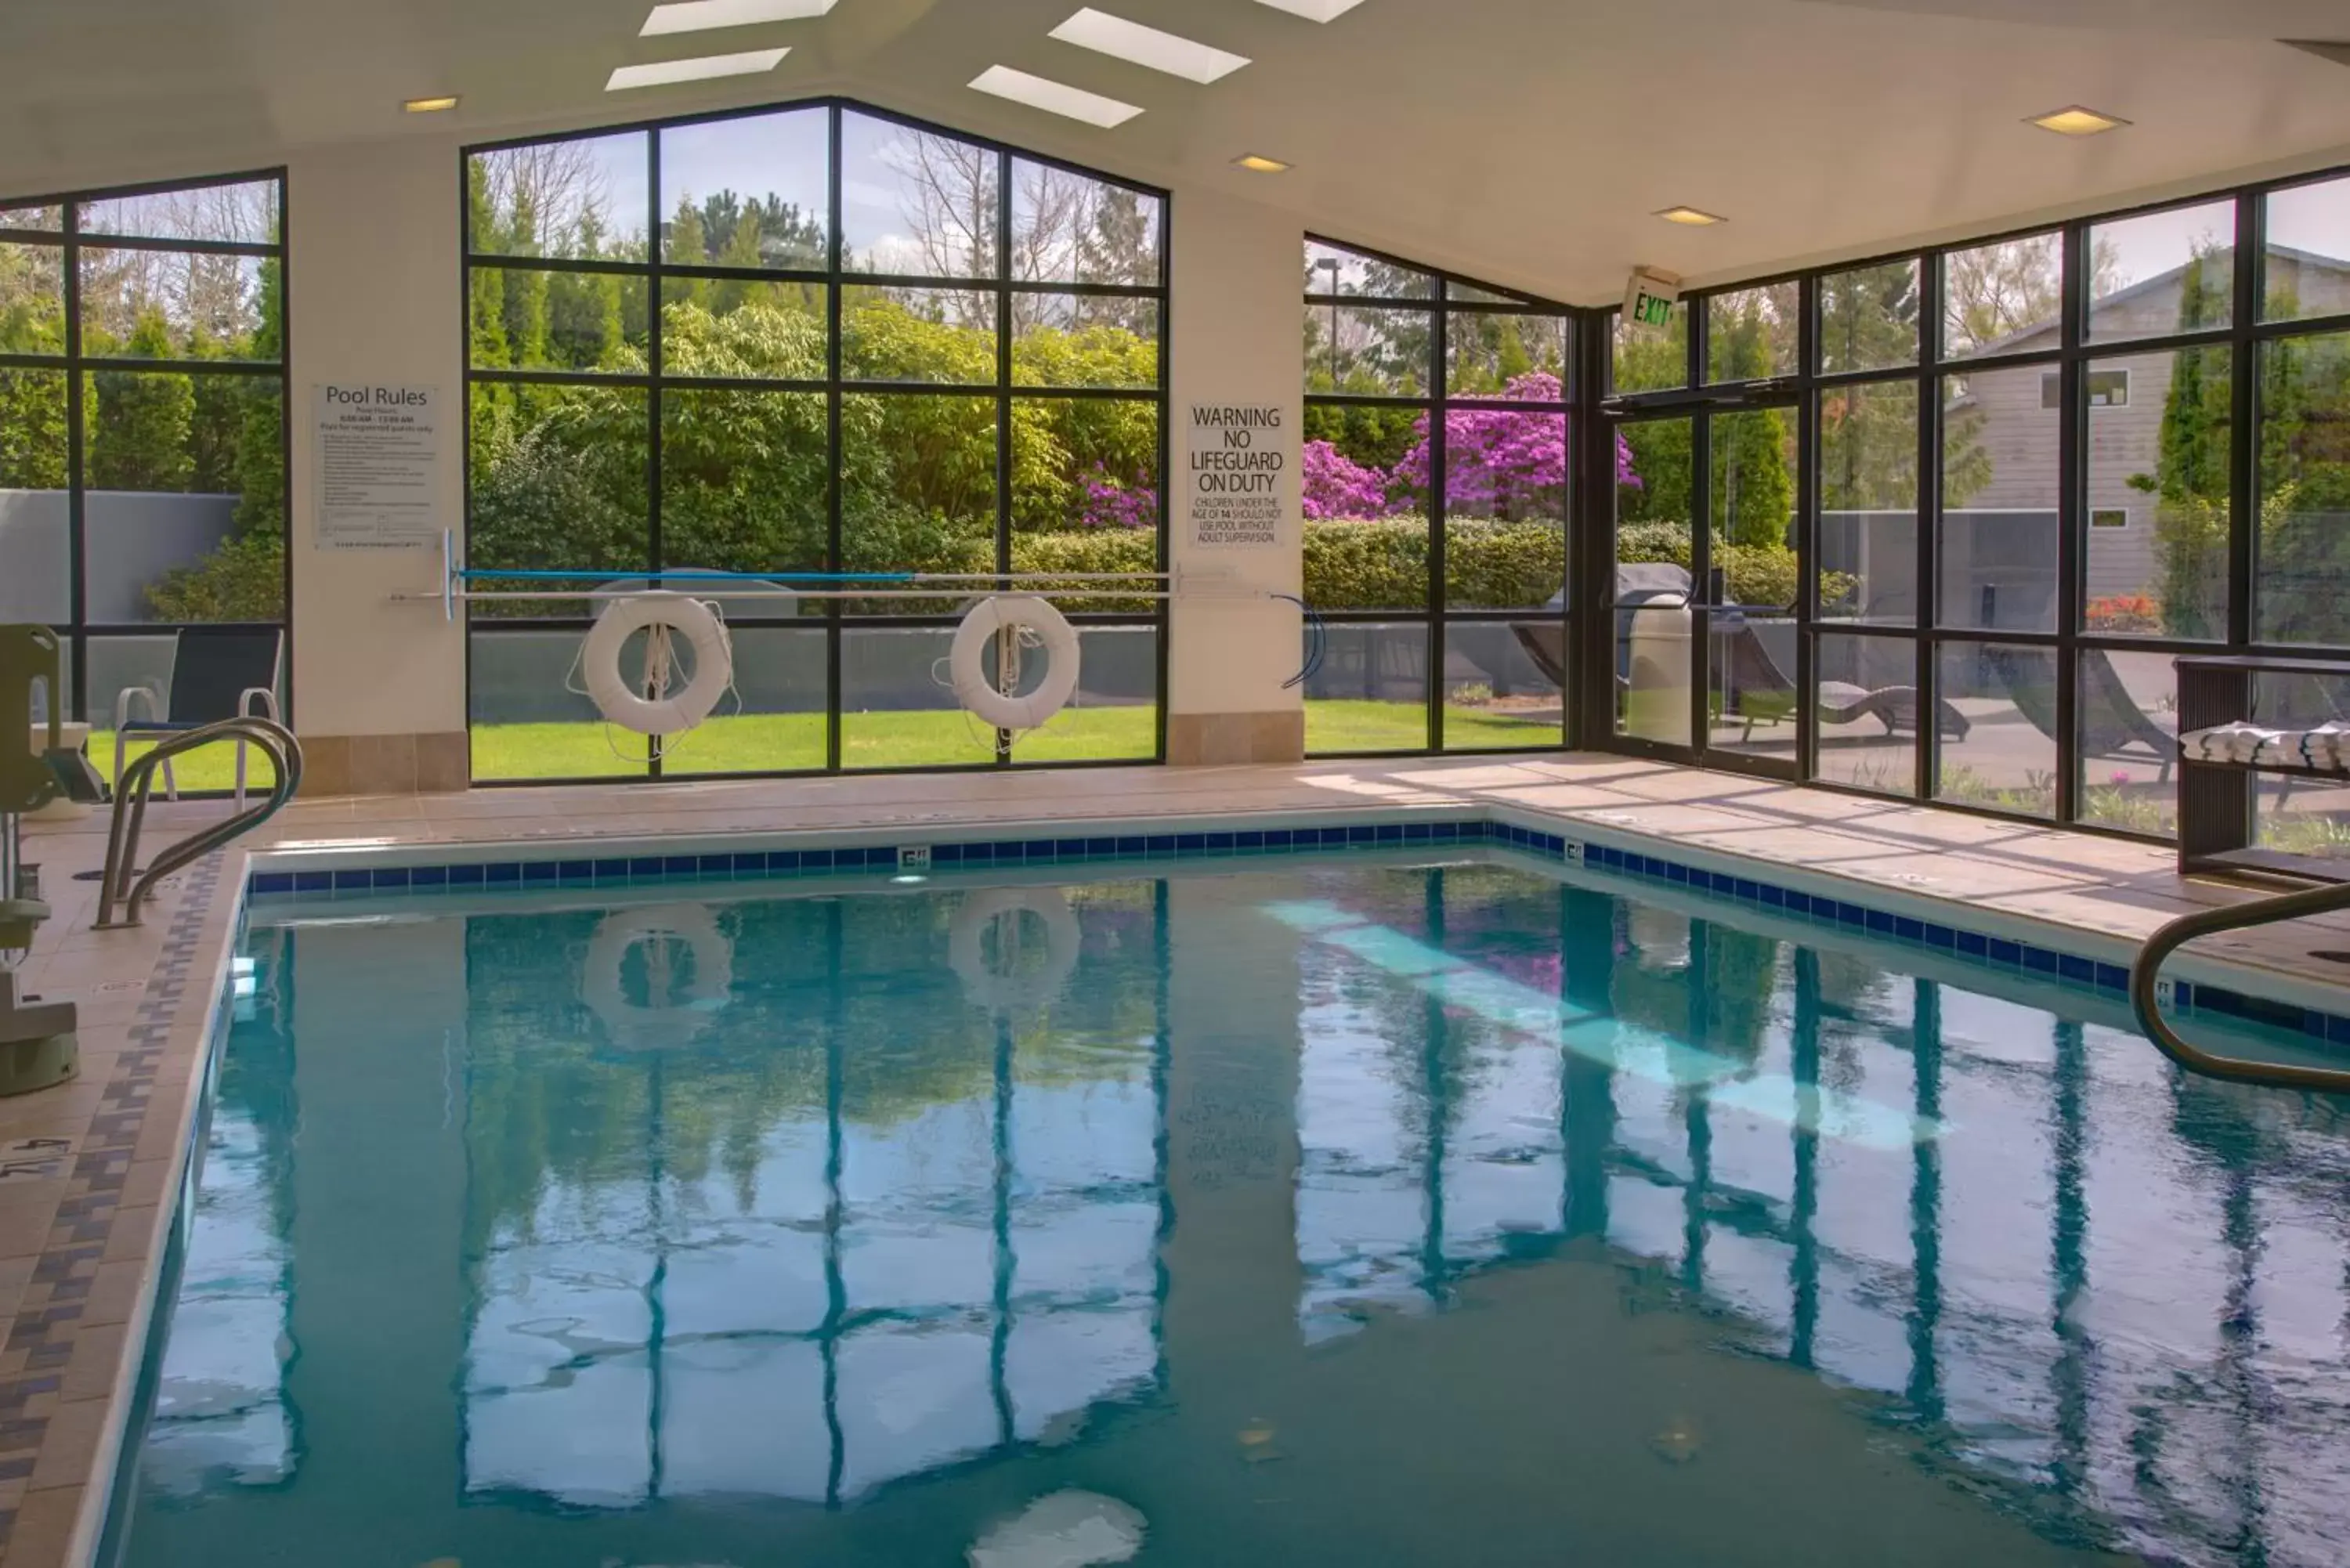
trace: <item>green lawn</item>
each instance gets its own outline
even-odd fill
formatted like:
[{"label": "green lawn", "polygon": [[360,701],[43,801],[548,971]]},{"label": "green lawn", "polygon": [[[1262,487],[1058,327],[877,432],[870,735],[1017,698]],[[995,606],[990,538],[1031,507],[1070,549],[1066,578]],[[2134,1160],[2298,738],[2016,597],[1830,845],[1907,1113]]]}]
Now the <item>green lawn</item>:
[{"label": "green lawn", "polygon": [[[629,775],[644,772],[642,739],[595,723],[537,723],[474,726],[473,775],[481,780]],[[664,764],[671,773],[721,774],[821,769],[825,761],[825,717],[817,713],[717,717],[676,742]],[[842,722],[843,763],[849,768],[876,769],[985,763],[993,756],[994,733],[958,711],[845,712]],[[1017,761],[1149,760],[1155,752],[1155,711],[1148,706],[1068,709],[1043,731],[1022,737],[1014,747]]]},{"label": "green lawn", "polygon": [[[646,770],[641,738],[597,723],[477,724],[473,731],[473,774],[482,781],[640,776]],[[679,742],[668,760],[671,773],[715,774],[818,770],[824,765],[825,723],[820,713],[717,717]],[[993,733],[957,711],[848,712],[842,717],[843,763],[849,768],[879,770],[987,762],[993,755]],[[1155,751],[1155,709],[1146,706],[1068,709],[1044,730],[1021,737],[1014,753],[1019,763],[1149,760]],[[1317,701],[1307,703],[1307,748],[1320,753],[1415,750],[1425,745],[1425,708],[1418,702]],[[1556,744],[1558,727],[1453,707],[1447,711],[1447,742],[1453,750]],[[221,743],[174,760],[182,792],[226,791],[234,784],[234,747]],[[111,770],[112,733],[95,732],[88,754],[102,774]],[[266,787],[268,762],[256,752],[249,753],[249,781],[255,789]],[[136,741],[127,752],[134,759],[152,743]]]},{"label": "green lawn", "polygon": [[[1309,753],[1344,753],[1419,750],[1428,745],[1426,705],[1421,701],[1308,701],[1306,742]],[[1563,734],[1559,722],[1534,723],[1505,714],[1448,705],[1445,716],[1445,741],[1448,751],[1557,746]]]},{"label": "green lawn", "polygon": [[[212,791],[227,792],[234,786],[235,745],[226,742],[204,746],[172,759],[172,766],[178,788],[183,793]],[[102,777],[112,783],[114,732],[94,730],[87,746],[88,758]],[[246,750],[248,789],[265,793],[273,775],[268,759],[258,748]],[[125,749],[125,766],[153,748],[154,740],[132,740]],[[155,797],[161,798],[162,779],[159,771]]]}]

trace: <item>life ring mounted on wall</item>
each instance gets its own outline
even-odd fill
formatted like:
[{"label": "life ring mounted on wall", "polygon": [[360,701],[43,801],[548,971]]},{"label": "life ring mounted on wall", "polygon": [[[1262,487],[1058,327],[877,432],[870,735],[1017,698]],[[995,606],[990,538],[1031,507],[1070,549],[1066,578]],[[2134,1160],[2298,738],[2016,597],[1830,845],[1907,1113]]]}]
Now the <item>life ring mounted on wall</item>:
[{"label": "life ring mounted on wall", "polygon": [[[580,657],[587,692],[607,722],[639,734],[660,737],[689,732],[708,719],[733,683],[731,642],[722,621],[707,605],[687,595],[656,589],[615,599],[602,611],[585,640]],[[621,671],[621,653],[629,639],[640,630],[648,636],[642,682],[633,681]],[[691,675],[682,687],[671,691],[674,665],[673,639],[682,637],[691,650]]]},{"label": "life ring mounted on wall", "polygon": [[[1038,729],[1065,709],[1076,692],[1081,670],[1078,634],[1060,612],[1041,597],[1022,594],[991,596],[972,606],[956,630],[949,658],[950,680],[956,698],[965,710],[989,725],[1009,732]],[[1000,671],[988,668],[993,661],[1016,669],[1016,659],[991,659],[992,648],[999,635],[1007,638],[1033,637],[1047,656],[1043,681],[1025,697],[1007,693],[999,687]]]}]

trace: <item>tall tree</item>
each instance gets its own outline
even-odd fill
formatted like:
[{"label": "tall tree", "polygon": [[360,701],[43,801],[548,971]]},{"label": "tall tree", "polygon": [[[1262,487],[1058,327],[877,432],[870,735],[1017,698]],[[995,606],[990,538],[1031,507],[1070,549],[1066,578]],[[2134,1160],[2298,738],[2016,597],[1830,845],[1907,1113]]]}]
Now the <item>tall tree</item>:
[{"label": "tall tree", "polygon": [[[196,400],[189,375],[182,372],[106,371],[97,373],[88,441],[88,483],[93,489],[174,492],[186,491],[195,469],[189,443]],[[135,358],[163,358],[172,354],[171,329],[160,308],[151,306],[140,314],[127,342],[126,352]]]}]

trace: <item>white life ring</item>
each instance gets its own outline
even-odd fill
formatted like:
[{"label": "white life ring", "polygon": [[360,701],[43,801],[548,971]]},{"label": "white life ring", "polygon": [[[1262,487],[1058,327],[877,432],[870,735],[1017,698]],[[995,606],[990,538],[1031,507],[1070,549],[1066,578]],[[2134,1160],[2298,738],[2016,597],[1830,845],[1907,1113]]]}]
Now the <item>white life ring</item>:
[{"label": "white life ring", "polygon": [[[1032,595],[994,595],[973,604],[957,628],[949,657],[949,672],[954,695],[966,711],[998,729],[1023,731],[1038,729],[1060,711],[1076,693],[1079,675],[1080,655],[1078,636],[1065,618],[1045,599]],[[998,688],[990,656],[990,641],[1000,632],[1014,636],[1023,629],[1034,633],[1047,654],[1047,667],[1038,689],[1024,697],[1004,695]]]},{"label": "white life ring", "polygon": [[[603,1023],[614,1046],[631,1051],[674,1048],[688,1044],[701,1033],[731,1000],[733,946],[707,906],[687,904],[619,910],[606,916],[590,940],[582,965],[581,999]],[[675,992],[657,961],[652,971],[650,1006],[629,1002],[621,981],[626,954],[640,943],[680,940],[691,951],[692,971],[682,1002],[672,1000]]]},{"label": "white life ring", "polygon": [[[966,894],[950,931],[949,961],[972,1004],[992,1014],[1030,1012],[1049,1005],[1057,999],[1076,970],[1083,936],[1064,891],[1039,888],[982,888]],[[984,934],[1002,924],[996,961],[1003,963],[1024,913],[1035,915],[1043,924],[1045,940],[1042,964],[1026,972],[1008,972],[991,966],[984,950]]]},{"label": "white life ring", "polygon": [[[708,607],[690,596],[670,591],[650,591],[616,599],[604,609],[586,639],[580,659],[588,693],[608,722],[640,734],[666,736],[691,730],[708,718],[732,683],[731,647],[723,624]],[[629,637],[641,629],[659,637],[671,631],[683,635],[693,650],[693,676],[682,689],[653,699],[642,695],[621,671],[620,654]],[[649,651],[648,667],[662,662]]]}]

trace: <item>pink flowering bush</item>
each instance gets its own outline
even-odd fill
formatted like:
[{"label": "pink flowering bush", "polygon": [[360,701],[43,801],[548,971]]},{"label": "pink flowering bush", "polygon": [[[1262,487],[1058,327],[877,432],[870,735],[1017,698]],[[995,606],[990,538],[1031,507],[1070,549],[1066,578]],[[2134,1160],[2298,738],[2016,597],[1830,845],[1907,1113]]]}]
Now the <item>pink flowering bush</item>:
[{"label": "pink flowering bush", "polygon": [[[1569,464],[1567,420],[1564,412],[1458,409],[1447,414],[1445,503],[1450,514],[1513,520],[1563,517]],[[1417,441],[1390,472],[1356,462],[1327,441],[1308,441],[1304,448],[1304,515],[1308,521],[1378,518],[1421,507],[1430,485],[1431,456],[1429,422],[1424,416],[1413,425]],[[1555,375],[1536,371],[1513,379],[1500,396],[1512,401],[1555,404],[1563,400],[1562,384]],[[1619,431],[1615,442],[1616,481],[1619,486],[1640,488],[1630,447]]]},{"label": "pink flowering bush", "polygon": [[1104,467],[1097,463],[1085,481],[1085,499],[1079,520],[1086,528],[1154,529],[1158,526],[1159,506],[1157,490],[1141,477],[1128,483],[1111,477]]},{"label": "pink flowering bush", "polygon": [[1388,514],[1390,478],[1379,469],[1357,463],[1343,454],[1328,441],[1319,440],[1305,441],[1302,452],[1303,515],[1308,521],[1371,518]]}]

